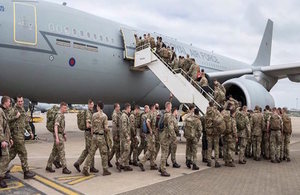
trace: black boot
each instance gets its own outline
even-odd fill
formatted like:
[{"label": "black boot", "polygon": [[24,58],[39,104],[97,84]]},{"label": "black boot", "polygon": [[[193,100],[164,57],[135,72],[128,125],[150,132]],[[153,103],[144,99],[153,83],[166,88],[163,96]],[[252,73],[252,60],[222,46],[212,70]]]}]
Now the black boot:
[{"label": "black boot", "polygon": [[24,179],[29,179],[33,178],[36,174],[30,171],[25,171],[24,174]]},{"label": "black boot", "polygon": [[174,163],[173,164],[173,168],[180,168],[181,166],[176,162]]},{"label": "black boot", "polygon": [[90,172],[94,173],[98,173],[100,171],[94,167],[91,167],[90,170]]},{"label": "black boot", "polygon": [[78,172],[81,172],[79,163],[75,162],[73,166],[75,167]]},{"label": "black boot", "polygon": [[189,168],[191,168],[191,161],[189,160],[186,161],[186,166]]},{"label": "black boot", "polygon": [[141,171],[145,171],[144,167],[142,163],[139,163],[138,166],[140,167]]},{"label": "black boot", "polygon": [[65,167],[62,172],[64,174],[71,174],[71,171],[69,170]]},{"label": "black boot", "polygon": [[192,170],[199,170],[199,167],[195,164],[193,164]]},{"label": "black boot", "polygon": [[108,167],[113,167],[113,166],[109,160],[108,163]]},{"label": "black boot", "polygon": [[3,188],[7,188],[7,185],[5,181],[4,182],[4,178],[0,178],[0,187]]},{"label": "black boot", "polygon": [[46,167],[46,171],[52,173],[56,172],[55,171],[52,167]]}]

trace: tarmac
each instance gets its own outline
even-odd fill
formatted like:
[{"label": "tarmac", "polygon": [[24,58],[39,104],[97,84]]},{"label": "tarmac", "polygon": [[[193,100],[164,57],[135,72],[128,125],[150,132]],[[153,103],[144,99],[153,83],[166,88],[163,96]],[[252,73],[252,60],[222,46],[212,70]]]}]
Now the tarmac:
[{"label": "tarmac", "polygon": [[[45,171],[46,164],[53,145],[53,138],[51,134],[45,127],[45,115],[41,114],[44,119],[41,123],[35,123],[36,130],[39,140],[25,142],[28,153],[28,158],[30,169],[38,175],[33,179],[24,181],[19,158],[17,157],[10,163],[12,179],[7,181],[9,186],[7,189],[0,189],[0,194],[49,194],[53,195],[58,194],[152,194],[254,194],[271,194],[275,195],[280,194],[300,194],[300,118],[292,118],[293,128],[293,133],[291,141],[291,162],[282,162],[278,164],[273,164],[265,160],[259,162],[248,159],[247,164],[243,165],[236,164],[235,168],[224,167],[218,168],[210,168],[201,162],[201,146],[199,142],[198,155],[198,159],[199,171],[193,171],[185,166],[185,139],[179,140],[177,155],[177,161],[182,167],[179,169],[168,167],[167,170],[171,175],[171,177],[161,177],[157,171],[150,171],[150,163],[146,164],[146,172],[141,172],[139,167],[133,167],[133,172],[118,172],[115,167],[108,169],[112,172],[111,176],[102,176],[101,159],[98,151],[96,154],[95,163],[96,167],[100,172],[87,177],[76,171],[73,164],[80,155],[84,147],[84,133],[77,128],[77,121],[75,113],[66,114],[66,123],[67,141],[65,144],[67,164],[72,173],[71,175],[63,175],[60,169],[55,169],[56,173],[49,173]],[[160,158],[160,153],[156,163],[159,164]]]}]

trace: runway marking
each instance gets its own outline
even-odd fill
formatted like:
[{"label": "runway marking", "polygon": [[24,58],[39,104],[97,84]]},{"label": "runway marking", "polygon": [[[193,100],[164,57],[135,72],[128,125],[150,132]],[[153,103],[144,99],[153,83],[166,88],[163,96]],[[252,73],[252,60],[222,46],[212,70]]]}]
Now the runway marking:
[{"label": "runway marking", "polygon": [[78,175],[74,176],[66,176],[55,178],[56,180],[61,181],[66,181],[65,183],[69,185],[74,185],[80,183],[84,181],[86,181],[92,178],[96,177],[97,176],[93,174],[89,176]]},{"label": "runway marking", "polygon": [[8,191],[13,189],[17,189],[25,186],[24,185],[24,184],[20,182],[16,181],[12,181],[14,182],[9,182],[7,183],[8,187],[6,188],[0,188],[0,192],[4,191]]}]

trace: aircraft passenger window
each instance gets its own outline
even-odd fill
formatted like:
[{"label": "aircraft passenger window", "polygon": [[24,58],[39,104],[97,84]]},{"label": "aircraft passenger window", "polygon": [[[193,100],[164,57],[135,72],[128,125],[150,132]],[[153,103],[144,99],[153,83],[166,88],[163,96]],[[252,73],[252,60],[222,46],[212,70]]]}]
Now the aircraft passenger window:
[{"label": "aircraft passenger window", "polygon": [[103,38],[101,34],[100,36],[100,40],[103,41]]},{"label": "aircraft passenger window", "polygon": [[91,33],[87,32],[87,37],[90,38],[90,34]]},{"label": "aircraft passenger window", "polygon": [[73,35],[76,35],[77,33],[76,29],[73,29]]},{"label": "aircraft passenger window", "polygon": [[111,42],[114,43],[114,39],[112,37]]},{"label": "aircraft passenger window", "polygon": [[50,25],[49,23],[49,29],[50,31],[54,31],[55,30],[54,26],[55,25],[51,23]]},{"label": "aircraft passenger window", "polygon": [[57,32],[61,33],[62,31],[62,27],[59,25],[57,25],[56,28]]},{"label": "aircraft passenger window", "polygon": [[94,34],[94,39],[97,40],[97,36],[98,35]]},{"label": "aircraft passenger window", "polygon": [[107,37],[106,36],[106,41],[109,42],[109,38]]},{"label": "aircraft passenger window", "polygon": [[65,30],[65,34],[69,34],[70,32],[69,27],[65,27],[64,32]]},{"label": "aircraft passenger window", "polygon": [[80,31],[80,35],[83,37],[84,36],[84,32],[82,31]]}]

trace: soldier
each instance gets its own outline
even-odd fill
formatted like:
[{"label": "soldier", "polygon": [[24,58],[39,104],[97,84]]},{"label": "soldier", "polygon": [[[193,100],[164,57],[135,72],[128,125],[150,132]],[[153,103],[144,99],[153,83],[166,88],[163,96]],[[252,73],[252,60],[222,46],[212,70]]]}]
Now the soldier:
[{"label": "soldier", "polygon": [[185,60],[184,58],[183,65],[183,67],[182,67],[185,72],[188,72],[193,62],[192,61],[188,53]]},{"label": "soldier", "polygon": [[155,145],[155,155],[154,159],[156,160],[158,154],[160,149],[159,134],[158,129],[156,125],[157,125],[158,121],[157,121],[159,113],[159,105],[157,104],[158,105],[154,104],[156,105],[151,105],[150,110],[151,108],[150,112],[151,120],[151,127],[153,132]]},{"label": "soldier", "polygon": [[29,169],[27,157],[27,151],[25,147],[24,130],[26,129],[30,134],[32,139],[34,138],[32,132],[26,113],[24,109],[24,102],[23,97],[19,96],[18,98],[17,96],[17,103],[14,108],[7,109],[5,110],[9,125],[12,137],[14,143],[10,149],[9,154],[10,158],[10,162],[18,155],[21,161],[22,169],[24,173],[24,179],[29,179],[34,177],[35,173],[31,172]]},{"label": "soldier", "polygon": [[208,85],[208,81],[205,74],[204,69],[202,69],[201,72],[201,79],[199,83],[199,84],[203,89],[203,87],[207,87]]},{"label": "soldier", "polygon": [[83,175],[88,176],[90,175],[89,171],[92,160],[95,155],[96,150],[99,149],[100,155],[101,155],[103,172],[103,176],[110,175],[112,174],[108,171],[108,152],[106,140],[104,135],[105,131],[109,131],[108,126],[108,121],[107,116],[103,111],[104,105],[102,102],[98,102],[97,105],[97,112],[93,114],[91,128],[92,126],[91,132],[93,137],[92,140],[91,148],[86,160],[85,163],[84,167],[82,171]]},{"label": "soldier", "polygon": [[192,63],[187,73],[189,77],[190,76],[195,82],[197,79],[197,72],[199,67],[196,63],[194,58],[191,59]]},{"label": "soldier", "polygon": [[195,108],[194,105],[190,105],[189,107],[189,111],[186,115],[185,114],[183,119],[184,123],[184,137],[185,137],[187,141],[186,142],[186,166],[189,168],[191,168],[192,162],[191,158],[192,154],[192,147],[195,135],[195,132],[194,135],[192,131],[193,129],[193,117]]},{"label": "soldier", "polygon": [[67,167],[65,155],[65,150],[64,143],[67,140],[65,130],[65,117],[64,115],[67,111],[67,105],[65,102],[61,102],[60,105],[60,112],[56,115],[55,120],[54,131],[53,135],[54,139],[54,142],[51,154],[50,154],[47,165],[46,170],[47,171],[52,173],[56,171],[52,169],[53,160],[54,161],[56,156],[58,155],[60,160],[62,164],[63,169],[62,173],[65,174],[71,174],[71,171],[67,169]]},{"label": "soldier", "polygon": [[183,69],[183,65],[184,61],[185,61],[184,56],[179,56],[179,59],[178,68]]},{"label": "soldier", "polygon": [[[245,153],[245,157],[250,158],[253,156],[252,141],[252,135],[253,129],[251,125],[253,111],[252,110],[248,110],[247,112],[250,124],[250,136],[248,140],[247,139],[247,143]],[[252,148],[252,152],[251,150]]]},{"label": "soldier", "polygon": [[175,70],[179,68],[179,61],[176,55],[176,54],[173,55],[174,57],[171,64],[170,65],[173,70]]},{"label": "soldier", "polygon": [[261,109],[257,106],[256,106],[253,114],[252,115],[251,124],[252,134],[252,138],[253,152],[254,160],[259,161],[261,160],[260,155],[261,157],[261,151],[262,133],[262,129],[265,127],[263,114],[259,111]]},{"label": "soldier", "polygon": [[218,87],[215,86],[214,89],[214,100],[221,106],[225,105],[224,104],[225,99],[225,95],[222,90]]},{"label": "soldier", "polygon": [[207,156],[208,150],[208,146],[206,133],[205,120],[205,116],[203,116],[199,119],[201,119],[202,129],[202,162],[207,163],[208,161],[207,162],[208,157]]},{"label": "soldier", "polygon": [[232,105],[230,103],[227,108],[221,112],[222,115],[226,124],[226,129],[225,129],[223,138],[224,144],[224,156],[225,166],[231,167],[235,167],[234,162],[233,156],[235,149],[235,143],[237,140],[237,131],[235,117],[235,110],[232,109]]},{"label": "soldier", "polygon": [[157,37],[156,48],[156,53],[159,54],[160,54],[160,51],[162,47],[162,38],[161,37]]},{"label": "soldier", "polygon": [[120,130],[121,122],[120,118],[121,118],[120,105],[117,103],[115,103],[114,106],[114,110],[112,116],[112,128],[113,144],[112,149],[109,155],[109,160],[108,164],[111,168],[110,164],[111,165],[110,161],[111,161],[114,155],[115,155],[116,161],[116,166],[119,166],[120,152]]},{"label": "soldier", "polygon": [[[176,160],[177,143],[177,141],[176,136],[174,140],[172,140],[169,150],[168,158],[171,154],[171,159],[173,166],[173,168],[179,168],[182,166],[178,164]],[[178,109],[175,107],[173,107],[172,110],[172,121],[174,126],[174,130],[176,135],[179,135],[179,130],[177,116],[178,118]],[[168,166],[168,163],[166,163],[166,166]]]},{"label": "soldier", "polygon": [[[83,163],[87,156],[91,148],[92,137],[91,130],[91,123],[93,112],[94,104],[93,100],[89,99],[88,102],[88,108],[85,112],[86,125],[85,136],[85,148],[82,152],[79,158],[74,164],[74,166],[78,172],[81,172],[80,167],[81,164]],[[94,172],[95,173],[100,172],[94,166],[94,159],[93,157],[91,164],[90,172]]]},{"label": "soldier", "polygon": [[[249,138],[250,140],[250,123],[247,112],[247,106],[243,106],[242,111],[237,113],[236,118],[237,127],[238,135],[240,143],[239,162],[239,164],[246,164],[245,155],[245,151],[248,140]],[[236,110],[234,109],[236,108],[234,105],[232,109]]]},{"label": "soldier", "polygon": [[150,45],[151,49],[154,49],[155,47],[155,41],[154,37],[151,36],[149,32],[148,34],[148,38]]},{"label": "soldier", "polygon": [[274,163],[280,163],[280,155],[281,137],[281,132],[283,128],[283,125],[281,117],[280,117],[276,108],[274,108],[272,109],[272,113],[269,117],[267,121],[267,130],[270,131],[270,139],[271,157],[271,162]]},{"label": "soldier", "polygon": [[153,126],[153,116],[151,112],[149,112],[149,106],[146,105],[145,108],[145,112],[142,116],[142,120],[143,132],[146,136],[147,148],[146,152],[144,156],[141,161],[140,160],[139,166],[142,171],[145,171],[144,167],[147,160],[150,158],[150,170],[156,170],[158,169],[156,164],[155,163],[155,157],[156,153],[155,148],[155,141],[154,132],[152,128]]},{"label": "soldier", "polygon": [[[146,135],[143,131],[142,128],[142,123],[141,125],[140,132],[140,136],[141,142],[138,148],[138,155],[139,157],[142,152],[143,151],[144,151],[144,155],[145,154],[147,150],[147,146]],[[141,114],[140,121],[141,124],[146,117],[147,119],[150,109],[149,111],[149,107],[150,106],[146,105],[144,107],[144,112],[145,113]]]},{"label": "soldier", "polygon": [[[130,165],[138,166],[138,161],[137,163],[138,157],[138,148],[139,142],[137,133],[138,125],[139,127],[138,117],[140,110],[139,106],[137,105],[135,105],[134,109],[131,113],[129,118],[130,120],[131,138],[131,144],[129,158],[130,159],[129,164]],[[131,160],[131,156],[133,156],[133,160]]]},{"label": "soldier", "polygon": [[140,47],[141,46],[141,42],[137,35],[135,33],[134,35],[136,43],[136,48]]},{"label": "soldier", "polygon": [[217,118],[218,115],[219,117],[219,111],[214,108],[214,104],[213,102],[209,102],[209,107],[207,108],[205,120],[206,133],[208,145],[208,157],[207,162],[208,160],[207,166],[211,167],[212,166],[211,164],[212,150],[214,145],[214,151],[215,167],[217,168],[221,167],[221,166],[218,161],[219,155],[219,141],[220,135],[218,131],[216,126],[215,126],[214,122]]},{"label": "soldier", "polygon": [[0,187],[3,188],[7,188],[7,185],[4,179],[8,179],[10,178],[7,171],[10,160],[9,157],[9,147],[13,145],[13,142],[10,131],[7,116],[6,118],[5,110],[8,110],[10,107],[10,97],[6,96],[3,96],[1,100],[0,115],[0,135],[1,151],[0,149],[1,154],[0,159]]},{"label": "soldier", "polygon": [[264,121],[265,127],[263,129],[263,155],[266,160],[270,160],[270,133],[267,128],[267,122],[269,118],[271,115],[270,108],[268,104],[265,108],[264,117]]},{"label": "soldier", "polygon": [[134,170],[129,166],[129,158],[131,142],[131,136],[130,138],[131,132],[131,127],[130,123],[129,116],[131,109],[131,107],[129,103],[127,103],[126,102],[125,107],[122,113],[121,120],[120,138],[121,144],[121,154],[119,167],[118,165],[117,168],[121,173],[122,168],[125,171],[130,171]]},{"label": "soldier", "polygon": [[172,108],[172,106],[171,102],[166,102],[165,105],[165,111],[163,121],[163,128],[161,134],[160,132],[161,151],[161,159],[159,172],[161,173],[161,176],[168,177],[171,175],[166,171],[166,161],[168,156],[170,144],[171,144],[172,140],[176,139],[176,135],[174,130],[174,126],[172,120],[171,112]]},{"label": "soldier", "polygon": [[149,43],[150,41],[145,33],[143,36],[144,37],[143,42],[144,40],[143,44],[145,45]]},{"label": "soldier", "polygon": [[282,115],[283,125],[283,143],[283,155],[282,153],[283,159],[281,160],[287,160],[287,162],[289,162],[291,161],[290,156],[290,150],[289,148],[291,135],[292,133],[292,127],[291,118],[289,117],[287,112],[288,112],[287,108],[286,107],[282,109],[283,113]]},{"label": "soldier", "polygon": [[214,86],[215,86],[221,89],[221,91],[225,94],[226,94],[226,90],[224,86],[219,83],[215,78],[214,81]]},{"label": "soldier", "polygon": [[235,110],[240,106],[238,101],[233,98],[231,94],[230,96],[229,94],[228,99],[225,104],[224,107],[226,108],[229,103],[232,105],[234,110]]}]

